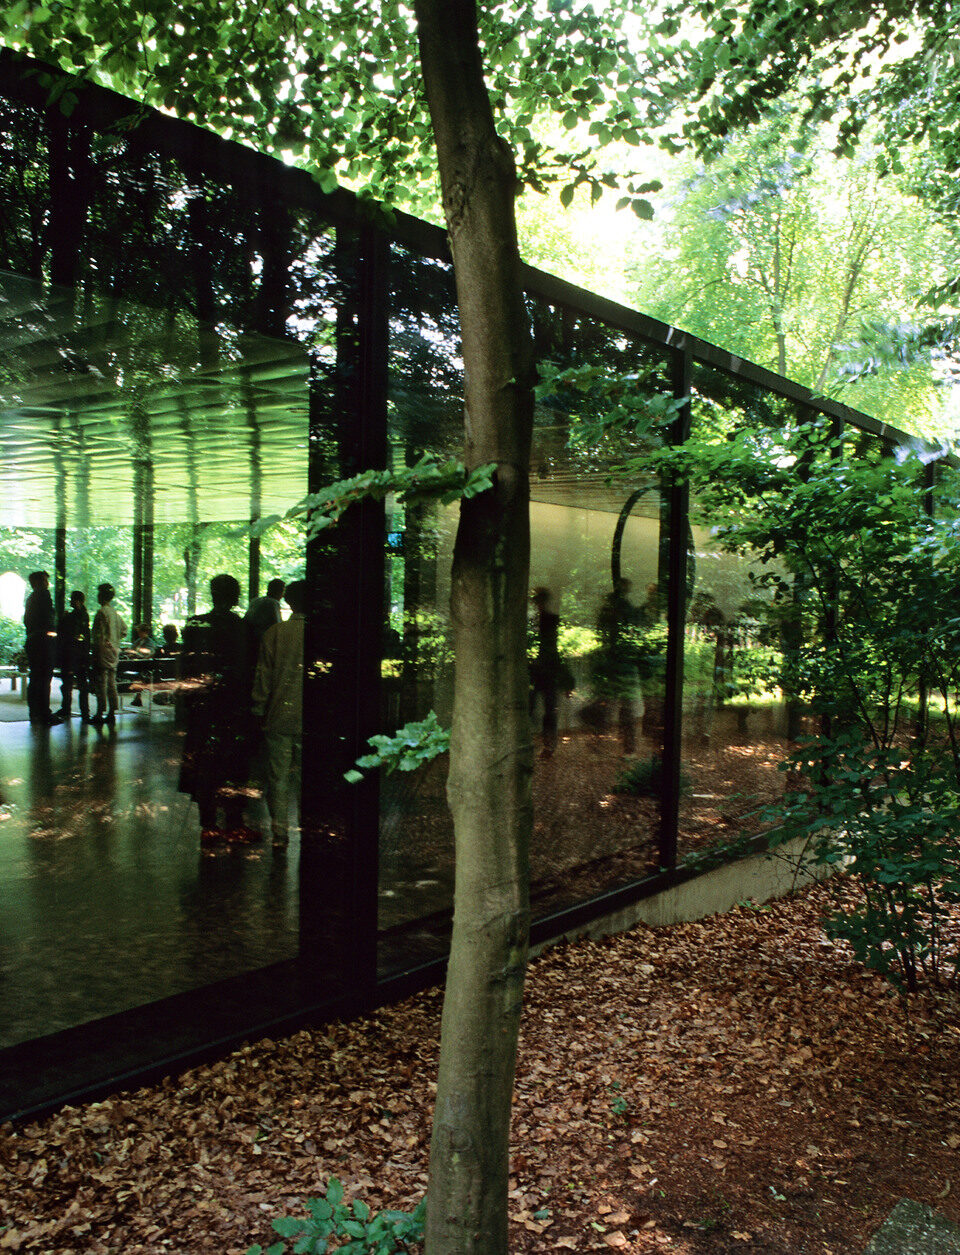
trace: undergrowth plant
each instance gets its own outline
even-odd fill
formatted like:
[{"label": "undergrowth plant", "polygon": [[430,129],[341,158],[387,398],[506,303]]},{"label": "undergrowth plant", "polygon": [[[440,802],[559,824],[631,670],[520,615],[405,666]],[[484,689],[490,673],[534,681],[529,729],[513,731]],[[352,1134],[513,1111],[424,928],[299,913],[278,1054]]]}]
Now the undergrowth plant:
[{"label": "undergrowth plant", "polygon": [[[652,797],[659,796],[663,780],[663,766],[661,756],[653,755],[649,758],[630,760],[625,762],[613,786],[613,792],[641,797]],[[688,790],[689,782],[686,776],[681,773],[680,789],[682,794]]]},{"label": "undergrowth plant", "polygon": [[[271,1225],[283,1240],[264,1248],[260,1243],[247,1248],[247,1255],[323,1255],[332,1249],[344,1255],[393,1255],[420,1249],[424,1232],[427,1199],[422,1199],[412,1213],[390,1210],[373,1213],[367,1204],[358,1199],[349,1204],[344,1203],[344,1186],[335,1178],[330,1178],[324,1196],[307,1200],[308,1215],[303,1217],[279,1217]],[[336,1246],[329,1245],[336,1238]]]}]

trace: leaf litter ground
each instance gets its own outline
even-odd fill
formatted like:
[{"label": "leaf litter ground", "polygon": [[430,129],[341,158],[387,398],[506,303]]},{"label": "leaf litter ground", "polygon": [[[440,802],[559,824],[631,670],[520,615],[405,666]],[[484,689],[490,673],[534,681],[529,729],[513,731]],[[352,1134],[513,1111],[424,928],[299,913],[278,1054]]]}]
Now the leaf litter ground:
[{"label": "leaf litter ground", "polygon": [[[530,969],[516,1093],[510,1202],[513,1252],[610,1251],[688,1255],[857,1255],[900,1196],[910,1196],[960,1220],[960,1010],[956,993],[915,996],[906,1010],[884,982],[855,964],[844,949],[827,941],[819,924],[835,890],[818,886],[766,909],[741,908],[704,921],[563,945],[536,959]],[[246,1047],[226,1059],[157,1086],[63,1112],[29,1127],[0,1129],[0,1250],[48,1252],[176,1252],[230,1255],[271,1239],[270,1218],[300,1212],[302,1198],[319,1193],[330,1174],[375,1207],[412,1208],[424,1191],[441,996],[435,990],[365,1018]]]}]

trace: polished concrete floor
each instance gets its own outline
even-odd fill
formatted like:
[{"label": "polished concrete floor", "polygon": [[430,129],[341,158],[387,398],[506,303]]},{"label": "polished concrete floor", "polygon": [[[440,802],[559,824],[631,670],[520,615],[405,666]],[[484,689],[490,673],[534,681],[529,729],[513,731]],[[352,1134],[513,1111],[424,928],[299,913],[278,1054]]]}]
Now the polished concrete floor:
[{"label": "polished concrete floor", "polygon": [[[196,806],[176,789],[181,745],[171,709],[138,710],[127,706],[113,731],[98,731],[73,720],[50,729],[34,729],[26,720],[26,704],[4,684],[0,704],[0,1048],[296,956],[298,945],[298,847],[295,835],[287,854],[275,854],[269,844],[200,851]],[[251,806],[254,821],[266,818],[259,798]]]}]

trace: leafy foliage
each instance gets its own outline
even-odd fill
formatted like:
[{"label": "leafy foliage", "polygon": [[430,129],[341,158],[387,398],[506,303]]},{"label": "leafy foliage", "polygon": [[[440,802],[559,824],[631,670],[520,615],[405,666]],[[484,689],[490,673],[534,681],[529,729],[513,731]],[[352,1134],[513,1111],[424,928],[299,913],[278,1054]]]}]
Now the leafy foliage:
[{"label": "leafy foliage", "polygon": [[[917,144],[921,156],[918,168],[910,172],[917,193],[938,212],[944,225],[956,235],[960,224],[957,173],[959,168],[960,70],[955,52],[960,20],[956,5],[927,0],[908,5],[826,0],[812,7],[789,0],[743,0],[718,7],[708,0],[678,1],[665,10],[659,32],[663,79],[671,79],[673,98],[689,102],[676,115],[662,143],[676,152],[692,144],[701,153],[716,156],[731,133],[762,121],[784,96],[797,92],[796,110],[805,124],[831,123],[834,130],[833,150],[838,156],[854,157],[866,137],[877,140],[880,151],[863,153],[881,176],[904,174],[904,154]],[[954,309],[948,308],[923,320],[930,335],[948,331]],[[956,278],[956,262],[952,277],[930,303],[947,298]],[[695,43],[683,36],[694,21],[700,34]],[[957,354],[956,336],[951,334],[951,353]]]},{"label": "leafy foliage", "polygon": [[[388,775],[395,770],[406,772],[414,770],[449,750],[450,730],[440,727],[435,711],[430,711],[424,719],[407,723],[392,736],[377,734],[367,740],[375,752],[357,758],[356,768],[369,770],[384,767]],[[362,770],[352,769],[345,774],[346,781],[357,784],[363,777]]]},{"label": "leafy foliage", "polygon": [[24,640],[24,630],[22,622],[0,616],[0,663],[9,664],[23,651]]},{"label": "leafy foliage", "polygon": [[306,539],[312,539],[321,531],[335,524],[349,506],[364,500],[379,501],[393,493],[404,506],[414,506],[430,500],[446,504],[462,498],[468,499],[492,487],[496,463],[484,464],[468,472],[462,463],[452,459],[441,463],[434,455],[425,454],[413,465],[394,470],[367,470],[351,478],[334,482],[327,487],[300,500],[283,516],[273,515],[257,521],[252,528],[258,535],[284,520],[306,519]]},{"label": "leafy foliage", "polygon": [[784,654],[782,686],[806,707],[820,733],[803,741],[784,765],[793,783],[781,803],[765,812],[774,825],[773,844],[801,837],[821,862],[840,865],[864,887],[863,905],[837,915],[830,924],[833,934],[848,939],[861,960],[913,991],[922,975],[956,981],[960,955],[942,930],[943,914],[960,899],[960,853],[956,841],[956,819],[960,805],[960,610],[956,602],[955,571],[960,558],[960,532],[955,521],[960,502],[955,472],[945,471],[937,494],[943,513],[928,515],[921,460],[906,451],[901,458],[843,457],[846,448],[815,428],[741,433],[731,440],[691,444],[683,454],[709,516],[725,518],[720,534],[727,548],[760,557],[755,579],[796,622],[795,646]]},{"label": "leafy foliage", "polygon": [[[181,0],[159,0],[147,10],[126,0],[79,0],[63,5],[20,0],[0,14],[0,40],[84,77],[90,77],[125,94],[309,167],[325,192],[344,180],[365,197],[436,212],[435,152],[420,70],[412,5],[361,0],[347,8],[329,0],[298,7],[279,2],[183,5]],[[534,189],[559,183],[567,203],[581,187],[595,200],[610,187],[642,218],[653,215],[648,195],[657,188],[642,171],[617,177],[600,161],[600,149],[614,142],[632,148],[649,141],[649,126],[662,116],[662,91],[655,75],[641,72],[645,6],[632,0],[616,0],[604,6],[551,3],[548,23],[537,0],[478,6],[486,80],[501,134],[517,155],[520,178]],[[545,113],[557,121],[549,139],[535,123]],[[70,86],[59,97],[65,112],[76,102]]]},{"label": "leafy foliage", "polygon": [[917,294],[958,262],[956,242],[912,192],[910,174],[881,176],[874,167],[869,139],[856,159],[839,159],[829,151],[832,134],[797,122],[796,97],[791,95],[776,105],[762,122],[725,140],[720,153],[707,164],[687,162],[661,248],[634,269],[634,298],[643,310],[820,391],[837,394],[870,413],[914,430],[927,413],[940,409],[931,345],[919,339],[909,359],[901,355],[895,374],[886,372],[882,382],[845,368],[847,361],[880,356],[866,346],[858,356],[855,345],[873,343],[872,323],[885,326],[916,306]]},{"label": "leafy foliage", "polygon": [[559,404],[569,415],[571,426],[569,440],[570,446],[584,452],[598,452],[612,441],[618,454],[645,447],[660,437],[663,431],[676,417],[684,402],[663,389],[663,382],[650,370],[633,373],[614,370],[603,364],[590,363],[563,368],[546,360],[539,365],[540,380],[534,391],[537,401],[544,405]]},{"label": "leafy foliage", "polygon": [[274,1230],[285,1240],[264,1249],[259,1243],[248,1248],[247,1255],[282,1255],[290,1249],[296,1255],[324,1255],[330,1248],[331,1239],[339,1239],[335,1249],[347,1255],[389,1255],[414,1249],[422,1241],[426,1209],[426,1198],[420,1202],[413,1213],[386,1210],[373,1214],[367,1204],[358,1198],[349,1206],[345,1204],[343,1186],[336,1178],[330,1177],[323,1197],[308,1199],[307,1204],[309,1215],[301,1218],[278,1218],[272,1222]]}]

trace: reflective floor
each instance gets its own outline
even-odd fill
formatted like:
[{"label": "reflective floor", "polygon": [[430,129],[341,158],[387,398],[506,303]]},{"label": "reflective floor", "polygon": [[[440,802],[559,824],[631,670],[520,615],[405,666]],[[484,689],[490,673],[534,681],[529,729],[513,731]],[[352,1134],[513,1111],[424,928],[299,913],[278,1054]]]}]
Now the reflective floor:
[{"label": "reflective floor", "polygon": [[[176,789],[181,747],[171,708],[136,709],[126,705],[113,732],[85,727],[78,718],[50,729],[34,729],[26,720],[26,704],[4,684],[0,699],[0,1046],[7,1046],[296,956],[298,945],[297,877],[298,843],[294,834],[287,854],[276,854],[270,846],[238,846],[200,852],[197,807]],[[265,819],[262,801],[255,799],[249,817],[258,823]]]}]

